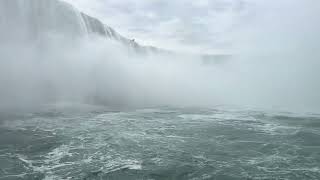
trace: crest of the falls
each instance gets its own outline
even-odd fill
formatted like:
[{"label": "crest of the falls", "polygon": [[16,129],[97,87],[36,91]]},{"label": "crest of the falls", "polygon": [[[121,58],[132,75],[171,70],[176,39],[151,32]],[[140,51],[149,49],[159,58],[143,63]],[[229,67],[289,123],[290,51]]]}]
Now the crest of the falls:
[{"label": "crest of the falls", "polygon": [[122,36],[110,27],[107,26],[97,19],[89,16],[79,11],[71,5],[65,2],[58,0],[0,0],[0,40],[3,42],[21,41],[32,40],[37,40],[56,35],[62,36],[64,38],[73,39],[81,37],[99,36],[103,38],[114,40],[128,47],[135,52],[154,52],[158,49],[147,46],[142,46],[131,40]]}]

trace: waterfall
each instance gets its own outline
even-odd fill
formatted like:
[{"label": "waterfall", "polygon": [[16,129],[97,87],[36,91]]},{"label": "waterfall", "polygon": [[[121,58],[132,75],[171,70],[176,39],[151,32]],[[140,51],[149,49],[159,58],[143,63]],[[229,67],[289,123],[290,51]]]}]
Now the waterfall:
[{"label": "waterfall", "polygon": [[122,36],[110,27],[106,26],[99,20],[89,16],[81,12],[71,5],[61,0],[0,0],[0,42],[4,42],[21,41],[26,42],[26,40],[35,40],[45,42],[50,38],[56,40],[58,35],[64,41],[67,39],[71,40],[81,37],[92,37],[96,36],[115,41],[120,43],[129,49],[127,51],[140,54],[150,54],[163,51],[156,48],[146,46],[142,46],[131,40]]},{"label": "waterfall", "polygon": [[72,6],[66,3],[61,1],[51,0],[0,0],[0,10],[1,23],[0,21],[2,39],[3,38],[10,40],[15,39],[36,39],[41,37],[41,35],[46,35],[54,33],[58,33],[63,34],[69,37],[73,37],[82,36],[87,34],[87,28],[84,23],[79,11],[78,11]]}]

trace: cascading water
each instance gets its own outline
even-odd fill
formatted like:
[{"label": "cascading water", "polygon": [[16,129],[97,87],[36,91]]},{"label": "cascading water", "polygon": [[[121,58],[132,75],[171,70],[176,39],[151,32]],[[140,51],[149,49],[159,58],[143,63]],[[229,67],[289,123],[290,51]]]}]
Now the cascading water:
[{"label": "cascading water", "polygon": [[[128,39],[123,37],[117,33],[111,28],[105,25],[100,21],[85,14],[80,12],[71,5],[63,1],[55,0],[2,0],[0,3],[0,38],[1,42],[17,40],[19,41],[28,40],[37,40],[46,39],[49,37],[59,35],[64,37],[61,38],[77,39],[88,36],[99,36],[119,42],[130,49],[134,53],[142,52],[147,53],[151,53],[151,47],[147,47],[141,46],[134,42]],[[158,53],[162,52],[158,49]]]},{"label": "cascading water", "polygon": [[34,39],[38,38],[42,34],[47,34],[62,33],[66,36],[84,36],[87,32],[87,28],[83,21],[81,14],[72,6],[68,4],[61,1],[50,0],[46,1],[40,0],[2,0],[0,3],[1,12],[0,10],[1,20],[1,35],[7,37],[10,35],[10,41],[13,37],[17,38],[21,37],[29,39]]}]

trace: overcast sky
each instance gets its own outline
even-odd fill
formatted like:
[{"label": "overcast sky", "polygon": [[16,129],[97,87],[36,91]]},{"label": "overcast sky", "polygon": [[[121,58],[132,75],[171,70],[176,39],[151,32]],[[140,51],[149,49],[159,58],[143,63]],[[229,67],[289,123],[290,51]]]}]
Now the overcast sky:
[{"label": "overcast sky", "polygon": [[133,38],[142,44],[151,45],[164,48],[185,51],[190,51],[206,53],[212,53],[217,52],[221,49],[228,49],[231,40],[228,38],[228,34],[237,26],[240,24],[241,20],[249,16],[251,12],[248,11],[250,4],[245,0],[64,0],[71,3],[84,12],[98,18],[106,24],[114,28],[120,33],[129,38]]}]

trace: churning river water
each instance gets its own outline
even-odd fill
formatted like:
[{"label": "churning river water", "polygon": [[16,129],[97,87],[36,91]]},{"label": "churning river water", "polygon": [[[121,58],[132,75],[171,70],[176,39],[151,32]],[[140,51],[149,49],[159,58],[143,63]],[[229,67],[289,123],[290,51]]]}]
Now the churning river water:
[{"label": "churning river water", "polygon": [[172,108],[166,107],[145,109],[116,111],[98,107],[83,107],[82,110],[70,108],[62,108],[53,107],[34,113],[20,113],[16,115],[2,115],[0,123],[0,180],[39,179],[51,180],[72,179],[151,180],[172,180],[176,179],[189,180],[215,179],[219,180],[282,179],[298,180],[307,179],[320,179],[320,114],[298,114],[286,112],[279,113],[260,111],[218,108],[214,109],[184,108]]}]

